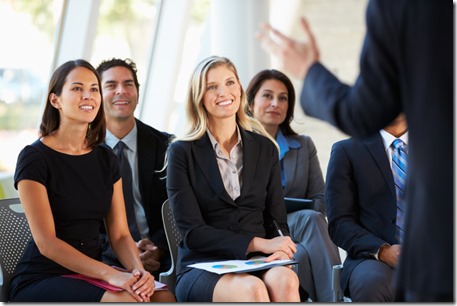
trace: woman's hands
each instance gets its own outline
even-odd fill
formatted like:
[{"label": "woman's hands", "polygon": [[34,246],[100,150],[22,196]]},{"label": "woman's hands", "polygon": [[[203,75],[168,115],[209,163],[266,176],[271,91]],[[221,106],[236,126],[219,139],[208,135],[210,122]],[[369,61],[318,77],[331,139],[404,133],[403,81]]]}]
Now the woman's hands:
[{"label": "woman's hands", "polygon": [[256,237],[253,239],[248,247],[248,253],[253,252],[260,252],[268,254],[273,254],[268,257],[269,261],[276,259],[292,259],[297,249],[295,244],[289,236],[279,236],[271,239],[267,239]]},{"label": "woman's hands", "polygon": [[148,302],[150,301],[150,297],[154,294],[155,288],[155,282],[154,278],[148,271],[144,270],[134,269],[132,272],[133,275],[139,277],[138,281],[131,287],[134,291],[136,295],[140,296],[143,300],[144,302]]},{"label": "woman's hands", "polygon": [[111,277],[109,283],[112,285],[122,288],[128,292],[139,302],[150,302],[150,297],[154,294],[155,286],[155,282],[154,278],[148,271],[144,270],[140,270],[135,268],[132,272],[124,271],[119,271],[115,276]]}]

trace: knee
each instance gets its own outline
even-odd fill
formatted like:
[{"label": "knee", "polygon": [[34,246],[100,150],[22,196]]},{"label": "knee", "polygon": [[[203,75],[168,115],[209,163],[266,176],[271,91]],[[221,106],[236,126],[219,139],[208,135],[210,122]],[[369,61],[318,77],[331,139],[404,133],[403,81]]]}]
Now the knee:
[{"label": "knee", "polygon": [[287,272],[280,273],[276,276],[277,282],[282,285],[282,290],[283,292],[287,292],[291,291],[298,290],[299,286],[299,279],[297,275],[292,269],[286,268],[284,268],[288,270],[284,270]]},{"label": "knee", "polygon": [[388,276],[383,273],[379,271],[371,271],[367,270],[364,280],[356,283],[350,283],[350,295],[353,302],[393,302],[395,299],[395,291],[393,286],[392,281]]},{"label": "knee", "polygon": [[248,301],[253,302],[262,302],[269,301],[268,296],[268,292],[264,282],[260,279],[256,277],[251,277],[245,279],[242,286],[240,286],[240,292],[233,294],[239,294],[246,297]]},{"label": "knee", "polygon": [[275,296],[283,296],[286,294],[298,294],[299,286],[299,279],[296,273],[291,269],[287,267],[278,267],[269,270],[268,273],[264,279],[266,285],[269,291]]}]

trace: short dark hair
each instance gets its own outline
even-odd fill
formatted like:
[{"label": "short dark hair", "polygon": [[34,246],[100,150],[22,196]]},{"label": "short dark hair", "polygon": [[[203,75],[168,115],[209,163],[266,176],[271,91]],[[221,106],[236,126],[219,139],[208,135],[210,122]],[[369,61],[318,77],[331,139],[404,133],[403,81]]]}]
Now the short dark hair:
[{"label": "short dark hair", "polygon": [[[60,111],[51,105],[50,96],[52,94],[59,96],[62,94],[62,90],[65,83],[70,72],[79,67],[83,67],[93,72],[96,77],[100,90],[101,88],[101,84],[99,76],[94,67],[87,61],[83,59],[77,59],[68,61],[58,67],[52,74],[48,88],[47,99],[40,126],[39,132],[42,137],[47,136],[59,128],[60,124]],[[86,135],[87,144],[89,148],[93,148],[94,146],[103,142],[106,134],[106,126],[103,105],[103,98],[100,91],[101,104],[98,112],[94,120],[89,125]]]},{"label": "short dark hair", "polygon": [[246,93],[248,105],[248,111],[249,115],[253,116],[252,112],[252,108],[254,101],[255,96],[262,85],[265,81],[273,79],[282,82],[286,86],[288,93],[288,108],[285,120],[278,126],[284,135],[297,135],[290,125],[293,119],[295,103],[295,90],[293,85],[290,79],[283,73],[277,70],[273,69],[267,69],[259,72],[252,78],[246,90]]},{"label": "short dark hair", "polygon": [[120,66],[129,69],[132,73],[133,79],[138,92],[139,92],[139,89],[140,85],[138,81],[137,73],[137,69],[136,65],[134,61],[128,58],[124,59],[114,58],[113,58],[106,60],[102,61],[96,69],[101,79],[102,77],[103,72],[111,68]]}]

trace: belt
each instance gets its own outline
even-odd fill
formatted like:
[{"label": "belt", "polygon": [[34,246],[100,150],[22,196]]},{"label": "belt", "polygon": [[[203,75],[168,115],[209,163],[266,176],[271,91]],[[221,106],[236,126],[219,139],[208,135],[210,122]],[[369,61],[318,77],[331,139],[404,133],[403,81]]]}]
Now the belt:
[{"label": "belt", "polygon": [[103,243],[103,241],[104,240],[96,238],[98,239],[86,240],[68,240],[67,243],[68,243],[74,247],[79,248],[87,248],[101,246]]}]

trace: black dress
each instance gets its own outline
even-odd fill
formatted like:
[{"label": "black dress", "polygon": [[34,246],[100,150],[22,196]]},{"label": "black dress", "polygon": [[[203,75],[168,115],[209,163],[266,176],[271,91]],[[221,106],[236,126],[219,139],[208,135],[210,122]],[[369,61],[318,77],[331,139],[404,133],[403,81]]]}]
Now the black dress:
[{"label": "black dress", "polygon": [[[25,179],[36,181],[42,184],[46,187],[55,224],[56,236],[70,244],[88,256],[101,261],[101,246],[99,238],[99,228],[111,204],[114,183],[120,179],[119,166],[116,157],[110,148],[105,145],[99,145],[87,154],[74,156],[58,152],[45,145],[38,139],[31,145],[25,147],[19,155],[14,178],[16,188],[19,181]],[[11,283],[9,300],[16,302],[38,302],[42,301],[81,302],[99,302],[105,290],[82,280],[66,278],[60,275],[76,273],[41,255],[33,239],[29,243],[22,258],[17,266],[14,276]]]}]

